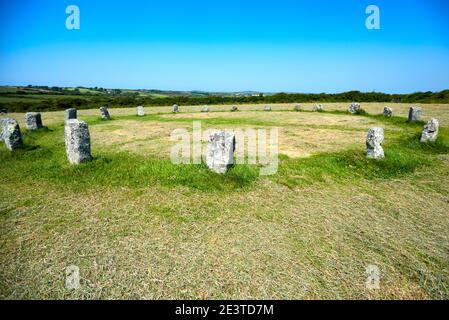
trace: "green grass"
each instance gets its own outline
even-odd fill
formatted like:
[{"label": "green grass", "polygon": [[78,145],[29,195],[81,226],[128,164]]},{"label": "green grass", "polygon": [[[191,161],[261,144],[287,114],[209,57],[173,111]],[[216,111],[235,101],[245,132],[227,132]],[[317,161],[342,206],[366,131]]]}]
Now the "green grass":
[{"label": "green grass", "polygon": [[0,161],[15,164],[8,167],[4,172],[8,179],[21,179],[24,174],[30,180],[38,179],[68,185],[76,190],[82,190],[92,185],[137,187],[141,186],[150,186],[156,183],[166,186],[175,186],[180,185],[203,190],[213,190],[217,191],[232,190],[250,185],[258,177],[258,169],[247,165],[237,165],[229,170],[226,175],[220,175],[208,170],[205,164],[197,165],[176,165],[171,163],[170,159],[165,159],[145,157],[125,152],[95,153],[93,161],[76,166],[71,165],[67,163],[64,144],[62,139],[55,139],[63,134],[61,127],[52,130],[28,131],[24,134],[24,148],[15,152],[0,152]]},{"label": "green grass", "polygon": [[[66,160],[62,125],[33,132],[25,131],[24,138],[25,149],[15,152],[0,152],[0,161],[15,164],[6,168],[6,175],[12,179],[18,179],[24,174],[30,179],[44,179],[52,182],[63,183],[82,189],[91,184],[115,186],[150,186],[155,183],[167,186],[181,185],[202,190],[217,191],[230,190],[250,186],[258,177],[258,167],[249,165],[236,165],[225,175],[214,174],[204,165],[174,165],[170,160],[149,156],[145,157],[127,152],[94,152],[94,161],[77,166],[69,165]],[[449,153],[448,134],[446,129],[442,129],[439,138],[435,143],[421,144],[419,140],[419,134],[399,136],[384,145],[386,158],[382,160],[367,159],[364,152],[359,149],[327,154],[319,154],[307,158],[291,159],[284,155],[281,156],[279,171],[272,180],[290,187],[334,180],[373,179],[387,179],[409,173],[424,165],[432,165],[434,154]],[[262,125],[262,122],[252,122],[245,119],[230,119],[210,118],[205,121],[205,125],[230,124],[238,126],[244,124]],[[156,116],[138,117],[142,121],[174,121],[187,122],[185,118],[164,118]],[[407,125],[394,118],[387,119],[379,118],[386,122]],[[93,118],[88,124],[95,125],[106,121],[99,118]],[[132,119],[126,116],[119,119]],[[110,121],[115,121],[113,117]]]},{"label": "green grass", "polygon": [[[406,123],[405,118],[361,114],[385,126],[385,160],[366,159],[363,141],[359,146],[333,153],[319,153],[302,159],[280,155],[279,171],[274,176],[259,176],[259,166],[237,165],[223,175],[214,174],[203,165],[175,165],[163,157],[114,150],[109,146],[92,144],[93,161],[77,166],[69,165],[66,160],[62,123],[37,131],[23,131],[25,148],[12,153],[0,146],[0,298],[39,299],[163,299],[228,298],[302,299],[445,299],[449,298],[448,239],[449,221],[447,217],[449,202],[449,128],[441,126],[438,141],[422,145],[419,140],[422,123]],[[115,116],[107,122],[98,117],[85,117],[90,127],[108,125],[117,130],[122,120],[147,121],[157,123],[191,123],[192,119],[157,114],[144,116]],[[241,118],[225,118],[218,114],[212,118],[202,119],[204,126],[297,126],[292,124]],[[64,288],[64,269],[72,263],[80,267],[82,278],[80,291],[69,291]],[[371,292],[365,288],[365,267],[375,263],[381,270],[381,290]],[[310,127],[358,131],[365,130],[325,124]],[[347,116],[346,112],[326,112],[336,117]]]}]

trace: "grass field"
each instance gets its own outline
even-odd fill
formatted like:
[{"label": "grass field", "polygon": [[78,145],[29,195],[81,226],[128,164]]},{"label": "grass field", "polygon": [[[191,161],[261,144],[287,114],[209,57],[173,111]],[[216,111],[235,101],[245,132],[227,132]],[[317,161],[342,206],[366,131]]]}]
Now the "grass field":
[{"label": "grass field", "polygon": [[[45,128],[36,132],[26,132],[22,114],[7,115],[20,121],[26,147],[12,154],[0,143],[0,298],[7,299],[176,299],[449,299],[449,105],[422,105],[424,121],[435,116],[440,122],[440,137],[434,144],[421,145],[418,140],[424,123],[406,123],[409,105],[393,103],[394,117],[387,119],[379,115],[385,104],[373,103],[362,104],[367,115],[350,115],[345,112],[348,104],[325,104],[326,113],[311,112],[312,104],[303,104],[304,112],[293,112],[293,105],[283,104],[273,105],[273,112],[263,112],[263,105],[240,105],[239,112],[229,113],[230,106],[210,106],[211,113],[200,113],[201,106],[181,106],[181,114],[172,115],[170,107],[146,107],[147,116],[137,118],[134,109],[110,109],[112,121],[101,121],[98,110],[79,110],[78,118],[87,121],[91,132],[93,162],[71,167],[66,160],[63,133],[64,112],[42,113]],[[271,176],[258,176],[259,166],[237,165],[223,176],[212,173],[203,165],[175,165],[170,162],[170,132],[176,128],[192,129],[192,120],[201,120],[202,128],[279,128],[280,160],[278,173]],[[376,161],[365,158],[365,140],[368,129],[378,125],[385,129],[385,160]],[[78,265],[82,277],[80,290],[65,289],[65,267]],[[381,273],[379,290],[366,289],[367,265],[377,265]]]}]

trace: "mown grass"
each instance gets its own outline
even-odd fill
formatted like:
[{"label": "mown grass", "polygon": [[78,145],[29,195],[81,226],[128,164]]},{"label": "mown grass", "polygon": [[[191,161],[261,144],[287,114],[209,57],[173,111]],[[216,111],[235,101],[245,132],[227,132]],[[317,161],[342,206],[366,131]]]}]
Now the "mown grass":
[{"label": "mown grass", "polygon": [[[248,187],[259,178],[259,167],[252,165],[235,165],[224,176],[209,171],[205,164],[195,165],[174,165],[170,160],[151,156],[142,156],[127,152],[108,152],[103,150],[98,152],[93,148],[94,160],[75,167],[67,163],[63,138],[63,124],[35,131],[24,131],[25,148],[13,153],[1,146],[0,161],[11,164],[4,169],[4,174],[11,179],[18,179],[22,176],[32,179],[43,179],[53,182],[67,184],[74,188],[82,189],[92,185],[129,186],[150,186],[156,183],[166,186],[184,186],[201,190],[214,191],[232,191],[239,188]],[[367,159],[363,147],[357,149],[334,153],[320,154],[305,158],[290,158],[285,155],[280,156],[279,170],[271,179],[276,182],[291,187],[329,181],[346,181],[356,179],[387,179],[412,172],[421,166],[434,164],[433,154],[449,153],[449,136],[447,128],[441,128],[438,140],[434,143],[420,144],[419,139],[422,123],[406,123],[403,118],[395,117],[387,118],[376,115],[363,114],[387,124],[406,129],[402,132],[389,132],[384,146],[386,158],[382,160]],[[141,121],[182,122],[192,122],[191,118],[167,118],[158,114],[141,117],[123,116],[106,121],[98,117],[92,117],[87,119],[90,126],[122,119],[137,119]],[[273,122],[253,121],[242,118],[217,118],[201,119],[206,126],[221,125],[273,125]],[[340,111],[332,111],[337,115],[347,114]]]},{"label": "mown grass", "polygon": [[400,139],[384,145],[384,149],[386,155],[385,159],[378,160],[368,159],[364,151],[360,150],[349,150],[337,153],[321,154],[316,155],[303,159],[293,159],[283,155],[281,158],[278,174],[273,177],[274,181],[285,185],[291,187],[302,185],[309,185],[318,182],[339,181],[345,181],[357,179],[389,179],[404,175],[413,172],[418,168],[425,165],[432,166],[438,162],[433,155],[449,153],[449,136],[445,130],[435,142],[423,144],[419,142],[420,134],[415,134],[410,137]]},{"label": "mown grass", "polygon": [[[423,123],[407,123],[404,118],[367,115],[386,127],[384,148],[387,158],[378,161],[365,158],[364,144],[339,152],[318,154],[305,158],[290,158],[281,154],[278,173],[268,177],[259,176],[257,166],[237,165],[224,176],[213,174],[202,165],[173,165],[168,159],[117,151],[92,141],[93,162],[71,167],[66,161],[62,123],[34,132],[23,131],[25,148],[13,153],[0,146],[0,298],[146,299],[257,298],[274,299],[326,298],[371,299],[445,299],[449,298],[448,237],[449,223],[447,217],[449,199],[448,178],[449,128],[440,127],[440,137],[435,143],[421,144],[418,139]],[[73,264],[80,267],[82,277],[80,290],[70,291],[64,288],[64,268]],[[368,264],[378,265],[381,271],[381,290],[367,291],[365,269]],[[123,119],[156,122],[193,120],[159,115],[142,117],[114,116],[111,126]],[[214,117],[204,125],[255,125],[245,118],[219,120]],[[97,117],[85,117],[91,128],[106,123]],[[348,114],[336,112],[335,117]],[[275,126],[297,125],[280,123]]]},{"label": "mown grass", "polygon": [[4,150],[0,153],[0,162],[11,164],[3,170],[4,176],[11,180],[24,178],[32,180],[46,180],[51,182],[65,184],[75,189],[80,190],[97,185],[136,187],[150,186],[156,183],[166,186],[174,186],[179,185],[204,190],[232,190],[250,185],[258,177],[258,168],[245,165],[238,165],[230,169],[226,175],[220,175],[208,170],[205,164],[195,165],[175,165],[168,159],[162,159],[155,157],[144,157],[126,152],[95,152],[93,161],[74,166],[67,163],[64,144],[62,139],[55,139],[63,134],[61,128],[56,128],[51,131],[46,130],[24,133],[24,140],[25,148],[12,153]]}]

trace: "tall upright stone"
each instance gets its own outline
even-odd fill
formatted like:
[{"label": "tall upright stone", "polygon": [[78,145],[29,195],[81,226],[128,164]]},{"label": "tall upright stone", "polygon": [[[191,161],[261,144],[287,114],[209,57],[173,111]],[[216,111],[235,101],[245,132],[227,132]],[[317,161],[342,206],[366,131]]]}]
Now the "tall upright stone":
[{"label": "tall upright stone", "polygon": [[110,119],[110,115],[107,107],[103,106],[101,107],[100,108],[101,116],[103,120],[108,120]]},{"label": "tall upright stone", "polygon": [[371,128],[368,132],[366,140],[367,152],[367,157],[370,158],[376,159],[380,159],[385,157],[383,148],[381,146],[384,140],[384,132],[383,128],[377,127]]},{"label": "tall upright stone", "polygon": [[6,123],[6,119],[2,118],[0,120],[0,141],[3,141],[4,139],[4,126]]},{"label": "tall upright stone", "polygon": [[431,118],[424,127],[421,136],[420,141],[424,143],[429,142],[433,142],[437,140],[439,129],[439,123],[437,119]]},{"label": "tall upright stone", "polygon": [[41,114],[37,112],[29,112],[25,114],[25,120],[26,126],[28,130],[35,130],[40,129],[43,127],[42,123]]},{"label": "tall upright stone", "polygon": [[319,105],[315,105],[313,108],[313,111],[319,112],[324,111],[324,109],[322,105],[320,103]]},{"label": "tall upright stone", "polygon": [[387,106],[385,106],[383,112],[383,116],[387,117],[391,117],[393,113],[393,112],[392,108],[391,108]]},{"label": "tall upright stone", "polygon": [[224,174],[233,164],[233,158],[235,147],[235,134],[225,131],[221,131],[215,133],[211,135],[208,143],[206,149],[206,164],[210,170],[220,174]]},{"label": "tall upright stone", "polygon": [[15,119],[8,118],[2,119],[1,124],[2,130],[1,137],[4,141],[7,149],[13,151],[23,146],[23,142],[19,124]]},{"label": "tall upright stone", "polygon": [[175,113],[179,113],[179,106],[176,104],[174,104],[172,108],[172,112]]},{"label": "tall upright stone", "polygon": [[73,108],[70,108],[65,110],[65,120],[76,119],[77,119],[77,109]]},{"label": "tall upright stone", "polygon": [[356,113],[361,110],[360,104],[356,103],[351,103],[351,104],[348,109],[348,112],[353,114]]},{"label": "tall upright stone", "polygon": [[408,120],[410,122],[414,122],[419,121],[421,120],[422,112],[421,108],[417,107],[412,107],[409,109]]},{"label": "tall upright stone", "polygon": [[137,115],[140,116],[145,116],[145,111],[143,106],[138,106],[137,109]]},{"label": "tall upright stone", "polygon": [[272,110],[271,106],[267,105],[264,106],[264,111],[271,111]]},{"label": "tall upright stone", "polygon": [[209,112],[210,111],[208,106],[206,105],[202,107],[201,112]]},{"label": "tall upright stone", "polygon": [[88,126],[84,121],[79,120],[75,119],[65,121],[65,138],[66,152],[68,161],[72,164],[77,164],[91,160],[90,136]]}]

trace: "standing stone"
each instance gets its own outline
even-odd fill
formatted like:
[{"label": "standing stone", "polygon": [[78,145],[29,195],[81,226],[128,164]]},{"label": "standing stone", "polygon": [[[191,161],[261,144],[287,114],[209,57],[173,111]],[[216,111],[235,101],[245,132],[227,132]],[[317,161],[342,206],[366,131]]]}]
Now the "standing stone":
[{"label": "standing stone", "polygon": [[412,107],[409,109],[408,120],[409,122],[413,122],[420,121],[421,119],[422,112],[421,108],[417,107]]},{"label": "standing stone", "polygon": [[145,111],[143,106],[138,106],[137,109],[137,115],[140,116],[145,116]]},{"label": "standing stone", "polygon": [[65,140],[66,150],[68,161],[72,164],[78,164],[87,161],[91,160],[90,140],[90,136],[88,126],[84,121],[79,120],[75,119],[65,121]]},{"label": "standing stone", "polygon": [[233,112],[238,111],[238,107],[236,106],[232,106],[231,108],[231,112]]},{"label": "standing stone", "polygon": [[103,106],[101,107],[100,108],[101,116],[103,120],[108,120],[110,119],[110,115],[108,111],[107,107]]},{"label": "standing stone", "polygon": [[384,139],[384,132],[383,128],[378,127],[374,127],[368,131],[368,134],[366,139],[367,153],[367,157],[370,158],[376,159],[380,159],[385,157],[383,148],[382,148],[381,144],[383,143]]},{"label": "standing stone", "polygon": [[224,131],[220,131],[215,133],[211,135],[206,149],[206,164],[208,168],[217,173],[222,174],[226,173],[227,169],[233,165],[233,158],[235,147],[235,135],[232,133]]},{"label": "standing stone", "polygon": [[437,119],[431,118],[424,127],[422,133],[420,141],[424,143],[427,142],[435,142],[438,136],[439,127],[439,123]]},{"label": "standing stone", "polygon": [[386,106],[385,108],[384,106],[383,115],[386,117],[391,117],[393,113],[393,112],[392,108]]},{"label": "standing stone", "polygon": [[264,111],[271,111],[272,110],[271,106],[267,105],[265,106],[264,107]]},{"label": "standing stone", "polygon": [[66,109],[65,114],[65,120],[76,119],[77,119],[77,109],[73,108],[68,108],[70,109]]},{"label": "standing stone", "polygon": [[41,118],[41,114],[37,112],[29,112],[25,114],[25,120],[27,129],[31,130],[35,130],[40,129],[43,127]]},{"label": "standing stone", "polygon": [[301,106],[298,104],[297,103],[294,107],[294,111],[301,111]]},{"label": "standing stone", "polygon": [[360,104],[356,103],[353,103],[349,106],[348,111],[348,112],[353,114],[359,111],[360,111]]},{"label": "standing stone", "polygon": [[201,112],[209,112],[209,107],[206,105],[202,107]]},{"label": "standing stone", "polygon": [[175,113],[179,113],[179,106],[176,104],[174,104],[172,108],[172,112]]},{"label": "standing stone", "polygon": [[320,103],[320,105],[316,105],[313,107],[313,111],[323,111],[323,107]]},{"label": "standing stone", "polygon": [[4,118],[0,119],[0,141],[3,141],[4,139],[4,127],[6,123],[6,119],[2,119]]},{"label": "standing stone", "polygon": [[1,133],[2,139],[3,140],[4,140],[6,147],[8,150],[13,151],[23,146],[23,142],[20,129],[18,122],[14,119],[8,118],[4,119],[3,118],[1,124],[2,130],[2,135]]}]

